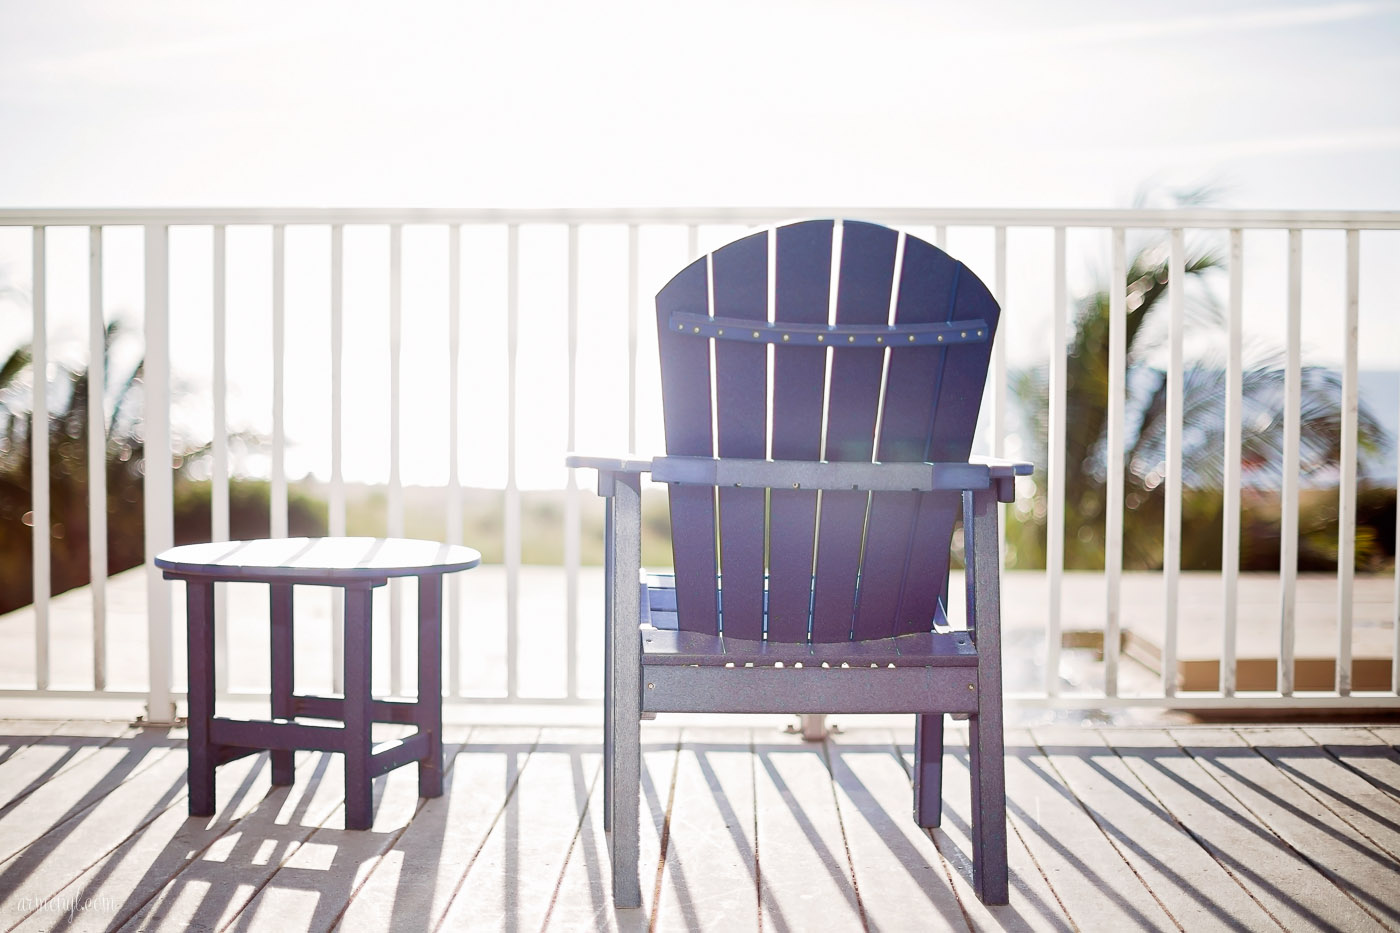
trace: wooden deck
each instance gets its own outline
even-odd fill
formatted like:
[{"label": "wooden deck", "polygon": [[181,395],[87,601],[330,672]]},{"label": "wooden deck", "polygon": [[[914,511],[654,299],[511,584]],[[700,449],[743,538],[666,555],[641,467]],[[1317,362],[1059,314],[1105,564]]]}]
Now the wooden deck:
[{"label": "wooden deck", "polygon": [[504,726],[453,727],[446,795],[420,802],[412,767],[376,781],[376,818],[370,832],[346,832],[342,822],[340,761],[333,754],[301,753],[295,787],[271,790],[266,755],[226,765],[219,783],[219,814],[210,820],[186,818],[184,733],[99,722],[0,721],[0,930],[29,930],[586,930],[590,929],[851,930],[1400,929],[1400,728],[1380,726],[1093,728],[1058,726],[1013,731],[1008,737],[1011,904],[990,910],[977,903],[970,886],[966,752],[957,729],[950,730],[944,826],[928,835],[916,830],[909,815],[912,728],[854,727],[818,745],[736,717],[724,728],[668,725],[664,718],[644,726],[643,909],[613,912],[601,809],[599,734],[595,730]]}]

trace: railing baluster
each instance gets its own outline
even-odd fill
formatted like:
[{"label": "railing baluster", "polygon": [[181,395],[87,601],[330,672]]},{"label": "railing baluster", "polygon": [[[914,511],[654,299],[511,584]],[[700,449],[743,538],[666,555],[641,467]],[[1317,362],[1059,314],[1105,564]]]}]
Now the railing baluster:
[{"label": "railing baluster", "polygon": [[1359,232],[1353,228],[1345,233],[1346,259],[1344,353],[1340,458],[1340,491],[1338,537],[1338,641],[1336,672],[1336,689],[1339,695],[1350,695],[1352,688],[1353,586],[1355,558],[1357,487],[1358,384],[1357,379],[1359,327]]},{"label": "railing baluster", "polygon": [[285,380],[286,344],[285,305],[285,226],[277,223],[273,228],[272,284],[273,288],[272,327],[272,353],[273,403],[271,469],[269,506],[270,510],[270,535],[275,538],[285,538],[288,533],[288,494],[285,464]]},{"label": "railing baluster", "polygon": [[[1005,444],[1007,429],[1006,411],[1008,391],[1008,378],[1006,355],[1007,338],[1003,337],[993,343],[991,385],[991,419],[992,457],[1005,458]],[[1006,226],[1000,224],[994,228],[994,259],[993,282],[994,296],[1001,307],[1000,331],[1006,335],[1009,318],[1007,303],[1007,249]],[[998,552],[999,568],[1004,569],[1006,552],[1005,541],[1007,504],[998,503]]]},{"label": "railing baluster", "polygon": [[[387,535],[401,538],[404,534],[404,514],[401,466],[402,314],[402,224],[391,224],[390,229],[390,284],[389,361],[390,375],[389,398],[389,482],[387,512]],[[390,694],[399,697],[402,693],[403,626],[402,621],[402,579],[396,578],[389,581],[389,640]]]},{"label": "railing baluster", "polygon": [[30,429],[31,461],[32,579],[35,644],[35,683],[38,690],[48,690],[50,680],[49,623],[51,575],[50,431],[48,401],[46,250],[46,227],[34,226],[32,234],[32,317],[33,336],[31,348],[32,410]]},{"label": "railing baluster", "polygon": [[[330,402],[331,470],[328,507],[328,531],[331,536],[343,536],[346,532],[346,502],[343,472],[343,381],[344,365],[343,263],[344,225],[334,224],[331,228],[330,311]],[[344,693],[344,590],[339,587],[332,587],[331,649],[331,679],[333,692]]]},{"label": "railing baluster", "polygon": [[1243,235],[1239,228],[1229,231],[1229,300],[1227,312],[1228,343],[1227,380],[1225,406],[1223,527],[1222,532],[1222,567],[1224,627],[1220,673],[1220,691],[1226,697],[1234,696],[1237,683],[1237,644],[1238,596],[1241,519],[1242,388]]},{"label": "railing baluster", "polygon": [[[460,320],[461,286],[460,249],[461,228],[459,224],[449,226],[448,262],[449,286],[448,331],[449,419],[449,466],[446,531],[447,543],[457,545],[462,543],[463,531],[459,455],[460,431]],[[448,634],[448,688],[450,697],[461,696],[461,603],[462,583],[460,574],[450,574],[448,578],[449,605],[447,614]]]},{"label": "railing baluster", "polygon": [[1163,553],[1165,594],[1164,601],[1164,631],[1162,655],[1162,679],[1164,696],[1175,696],[1177,677],[1182,498],[1183,350],[1185,291],[1185,255],[1184,230],[1174,227],[1170,233],[1170,248],[1168,278],[1169,318],[1169,356],[1165,412],[1166,422],[1165,516]]},{"label": "railing baluster", "polygon": [[1121,641],[1121,590],[1123,563],[1124,505],[1124,455],[1127,311],[1126,231],[1121,227],[1112,229],[1111,266],[1109,289],[1109,322],[1106,451],[1107,465],[1105,543],[1106,611],[1103,652],[1106,696],[1118,696],[1119,660]]},{"label": "railing baluster", "polygon": [[1300,441],[1301,417],[1301,300],[1302,238],[1300,229],[1291,229],[1288,234],[1288,272],[1284,432],[1282,470],[1281,519],[1281,571],[1280,646],[1278,665],[1278,690],[1286,697],[1294,693],[1296,630],[1296,591],[1298,562]]},{"label": "railing baluster", "polygon": [[[227,314],[226,227],[216,224],[213,229],[212,334],[212,397],[213,419],[211,496],[211,538],[215,541],[227,541],[230,537],[230,500],[227,431]],[[228,610],[227,583],[215,583],[215,645],[214,668],[216,693],[228,692]]]},{"label": "railing baluster", "polygon": [[506,375],[507,415],[507,480],[504,501],[504,558],[506,566],[507,610],[506,653],[507,699],[518,699],[519,573],[521,558],[520,523],[521,509],[517,478],[517,390],[516,381],[518,349],[519,285],[519,227],[512,222],[507,228],[508,249],[507,268],[508,287],[507,306],[507,358]]},{"label": "railing baluster", "polygon": [[144,227],[145,341],[143,392],[144,461],[144,534],[147,593],[148,690],[147,721],[154,723],[171,723],[176,719],[172,688],[172,635],[171,588],[153,562],[155,555],[173,546],[173,477],[171,466],[169,300],[168,227],[162,224],[150,224]]},{"label": "railing baluster", "polygon": [[[580,492],[575,469],[567,469],[564,533],[564,556],[566,580],[566,695],[570,700],[578,697],[578,672],[576,664],[578,649],[580,537]],[[579,287],[579,258],[578,225],[570,224],[568,228],[567,331],[567,450],[574,451],[577,445],[578,398],[577,393]]]},{"label": "railing baluster", "polygon": [[628,225],[628,413],[628,433],[627,452],[635,452],[637,447],[638,375],[639,296],[640,292],[639,247],[639,227],[636,223]]},{"label": "railing baluster", "polygon": [[1053,697],[1059,694],[1059,661],[1061,644],[1061,619],[1064,566],[1065,489],[1067,391],[1067,321],[1069,305],[1066,275],[1066,235],[1064,227],[1054,227],[1054,276],[1052,296],[1052,339],[1050,351],[1048,469],[1046,561],[1049,589],[1046,655],[1046,694]]},{"label": "railing baluster", "polygon": [[105,409],[106,368],[103,263],[103,227],[94,225],[89,228],[89,349],[87,415],[88,441],[87,449],[88,463],[89,569],[93,632],[93,678],[95,691],[106,690],[106,629],[107,625],[106,586],[108,556],[106,459],[107,437]]}]

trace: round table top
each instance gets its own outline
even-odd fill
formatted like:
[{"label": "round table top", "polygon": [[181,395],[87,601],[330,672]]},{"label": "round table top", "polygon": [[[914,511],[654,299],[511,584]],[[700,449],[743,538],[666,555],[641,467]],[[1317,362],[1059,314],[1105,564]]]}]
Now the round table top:
[{"label": "round table top", "polygon": [[472,548],[416,539],[352,537],[262,539],[185,545],[166,550],[155,558],[155,564],[171,576],[196,576],[230,580],[268,581],[281,579],[320,582],[450,573],[478,566],[482,555]]}]

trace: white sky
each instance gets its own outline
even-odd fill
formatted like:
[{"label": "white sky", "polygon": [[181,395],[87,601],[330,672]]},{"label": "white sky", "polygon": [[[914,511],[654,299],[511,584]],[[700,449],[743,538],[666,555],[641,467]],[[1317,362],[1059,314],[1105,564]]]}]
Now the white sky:
[{"label": "white sky", "polygon": [[[1145,185],[1212,183],[1220,206],[1400,210],[1400,2],[1026,2],[392,3],[40,3],[0,0],[0,206],[264,205],[423,206],[771,205],[1126,206]],[[247,291],[242,354],[255,354],[265,302],[257,231],[248,231],[250,263],[235,287]],[[558,433],[557,369],[546,352],[531,363],[541,433]],[[317,401],[288,412],[290,434],[307,452],[291,470],[322,468]],[[198,281],[208,256],[195,234],[173,286],[196,312],[209,301]],[[686,258],[665,236],[645,248],[644,295]],[[1365,247],[1373,295],[1391,288],[1397,244],[1380,238]],[[383,417],[366,388],[363,450],[346,455],[373,476]],[[430,276],[404,297],[410,320],[441,315],[440,287]],[[28,242],[0,236],[0,277],[24,285]],[[1308,251],[1323,265],[1307,292],[1330,295],[1338,276],[1336,248],[1324,239]],[[522,297],[524,312],[547,324],[561,297],[547,280]],[[1399,330],[1362,343],[1371,365],[1400,366]],[[28,331],[19,304],[0,301],[0,352]],[[139,305],[139,285],[111,269],[108,313]],[[266,428],[264,386],[241,386],[249,426]],[[305,322],[288,326],[311,344],[324,299],[308,286]],[[52,334],[62,343],[65,287],[51,266]],[[594,418],[580,440],[616,443],[616,419]],[[499,410],[488,410],[473,430],[489,447],[504,429]],[[616,289],[600,282],[583,309],[616,307]],[[208,334],[194,313],[176,338],[196,347]],[[588,388],[604,403],[617,371],[603,366]],[[556,462],[554,440],[521,454],[522,463]],[[405,461],[435,465],[413,480],[432,481],[444,458],[428,450]],[[1363,322],[1400,316],[1392,304],[1363,307]],[[80,270],[82,243],[52,243],[53,264],[69,249]],[[382,294],[382,276],[366,271],[359,295]],[[526,248],[556,251],[559,237],[544,230]],[[314,235],[303,245],[308,270],[322,262]],[[1275,266],[1277,250],[1265,236],[1259,270]],[[431,378],[409,371],[420,393],[441,392]],[[479,285],[480,302],[498,301],[499,282]],[[183,375],[196,386],[209,367],[196,360]],[[1327,302],[1320,298],[1317,329],[1325,343]],[[297,365],[322,378],[315,353]],[[552,485],[560,472],[551,466],[534,479]],[[425,232],[422,256],[443,248]],[[76,309],[86,294],[80,282],[69,289]],[[600,256],[619,245],[598,232]],[[479,391],[490,398],[491,356]],[[432,351],[431,335],[404,336]]]}]

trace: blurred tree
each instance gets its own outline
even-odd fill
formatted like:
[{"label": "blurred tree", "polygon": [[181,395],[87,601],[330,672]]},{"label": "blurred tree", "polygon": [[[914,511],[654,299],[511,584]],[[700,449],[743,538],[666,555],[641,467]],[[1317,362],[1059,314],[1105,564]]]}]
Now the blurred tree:
[{"label": "blurred tree", "polygon": [[[48,386],[49,414],[51,591],[56,594],[89,583],[88,368],[72,369],[56,363]],[[28,346],[15,349],[0,367],[0,614],[32,602],[32,378],[37,378]],[[144,490],[145,454],[141,420],[143,365],[139,362],[106,392],[111,412],[107,419],[106,470],[107,500],[107,573],[112,574],[140,565],[144,560]],[[191,467],[209,452],[208,445],[183,449],[175,459],[175,543],[210,539],[210,484],[192,479]],[[265,481],[235,481],[230,488],[230,521],[233,538],[263,537],[269,532],[268,485]],[[293,492],[289,505],[289,529],[292,534],[325,534],[325,506]],[[125,335],[119,321],[108,324],[104,340],[105,360],[110,363],[112,346]],[[242,435],[246,442],[257,444],[256,436]]]},{"label": "blurred tree", "polygon": [[[1167,337],[1163,299],[1172,287],[1183,287],[1218,270],[1222,262],[1215,252],[1190,245],[1184,260],[1185,282],[1169,282],[1167,246],[1157,241],[1137,251],[1128,267],[1126,282],[1126,354],[1124,567],[1141,569],[1161,567],[1165,505],[1167,373],[1152,362]],[[1104,284],[1077,302],[1067,362],[1065,568],[1100,569],[1104,566],[1107,471],[1109,288]],[[1219,568],[1223,499],[1226,368],[1222,354],[1209,352],[1186,363],[1183,375],[1183,452],[1182,566],[1187,569]],[[1242,377],[1242,468],[1245,485],[1277,488],[1282,466],[1284,389],[1283,353],[1255,347]],[[1301,475],[1327,479],[1340,460],[1341,388],[1338,373],[1311,364],[1302,368]],[[1012,388],[1026,425],[1023,450],[1036,464],[1048,464],[1048,375],[1043,366],[1012,373]],[[1016,567],[1044,567],[1046,478],[1042,467],[1036,473],[1035,500],[1010,515],[1007,531]],[[1185,307],[1188,334],[1221,327],[1220,313],[1207,295],[1189,292]],[[1363,455],[1378,451],[1385,434],[1379,423],[1363,404],[1359,416],[1359,447]],[[1247,565],[1253,547],[1264,560],[1271,551],[1277,567],[1277,551],[1252,540],[1243,548]]]}]

